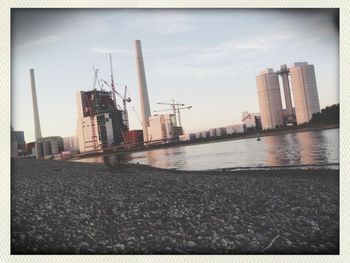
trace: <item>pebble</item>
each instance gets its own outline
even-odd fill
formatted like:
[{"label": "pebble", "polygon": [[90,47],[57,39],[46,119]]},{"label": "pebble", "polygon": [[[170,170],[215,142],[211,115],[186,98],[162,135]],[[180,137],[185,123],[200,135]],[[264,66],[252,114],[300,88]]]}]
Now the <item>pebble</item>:
[{"label": "pebble", "polygon": [[23,233],[21,233],[20,235],[20,239],[23,243],[25,241],[26,237],[27,236]]},{"label": "pebble", "polygon": [[193,247],[197,244],[196,243],[192,241],[188,241],[187,244],[189,247]]},{"label": "pebble", "polygon": [[81,242],[79,246],[79,249],[82,250],[86,250],[89,246],[89,244],[85,242]]},{"label": "pebble", "polygon": [[[225,181],[219,181],[221,174],[202,172],[163,171],[150,168],[146,171],[130,166],[128,173],[110,168],[106,169],[102,164],[84,164],[52,161],[48,166],[46,161],[36,161],[24,158],[20,160],[14,160],[13,171],[11,175],[12,186],[11,191],[14,210],[11,220],[13,234],[11,238],[14,253],[50,253],[50,249],[58,253],[123,253],[150,254],[159,252],[174,253],[202,253],[206,249],[212,253],[225,253],[244,254],[259,251],[268,245],[279,232],[282,237],[277,241],[279,246],[273,246],[283,253],[292,254],[300,252],[334,253],[338,251],[339,222],[337,197],[339,180],[336,171],[286,171],[284,178],[276,176],[270,177],[270,173],[277,174],[281,171],[244,171],[238,176],[225,176]],[[304,224],[305,219],[315,220],[324,233],[312,236],[310,225]],[[50,176],[53,166],[62,169],[60,176]],[[273,211],[268,211],[273,200],[279,200]],[[322,195],[322,207],[314,201]],[[219,183],[220,189],[215,189],[214,185]],[[291,207],[300,207],[292,212]],[[252,185],[253,179],[259,182]],[[299,172],[296,180],[294,174]],[[314,190],[309,191],[311,185]]]},{"label": "pebble", "polygon": [[122,244],[118,244],[114,246],[116,247],[114,248],[117,248],[119,250],[124,250],[125,248],[126,247]]},{"label": "pebble", "polygon": [[235,238],[241,242],[246,242],[250,240],[242,234],[238,234],[234,236],[236,237]]}]

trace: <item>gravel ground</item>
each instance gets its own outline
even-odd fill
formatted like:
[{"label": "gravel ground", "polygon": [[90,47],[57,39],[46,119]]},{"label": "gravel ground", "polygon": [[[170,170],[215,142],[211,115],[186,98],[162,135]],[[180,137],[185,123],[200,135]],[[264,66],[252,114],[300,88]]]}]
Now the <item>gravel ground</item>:
[{"label": "gravel ground", "polygon": [[129,165],[107,166],[103,164],[95,164],[54,161],[38,161],[31,159],[13,159],[12,163],[11,186],[11,254],[210,254],[339,254],[339,170],[289,170],[216,172],[212,171],[190,172],[157,169],[139,165]]}]

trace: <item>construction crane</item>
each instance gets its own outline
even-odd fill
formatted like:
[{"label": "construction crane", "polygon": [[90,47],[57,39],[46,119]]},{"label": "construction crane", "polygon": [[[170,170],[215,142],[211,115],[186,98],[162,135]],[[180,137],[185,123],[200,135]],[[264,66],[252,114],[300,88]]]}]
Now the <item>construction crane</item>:
[{"label": "construction crane", "polygon": [[[156,103],[158,104],[167,105],[171,105],[172,107],[172,109],[156,110],[152,112],[157,112],[172,111],[174,112],[175,122],[175,126],[182,126],[181,121],[180,110],[185,109],[190,109],[193,107],[191,106],[181,107],[179,106],[183,106],[186,104],[175,103],[173,99],[173,103]],[[177,125],[176,117],[176,113],[177,111],[178,119],[178,124],[180,125]]]},{"label": "construction crane", "polygon": [[[163,105],[168,105],[172,106],[172,110],[174,115],[175,120],[175,124],[177,127],[176,111],[176,105],[177,107],[182,106],[186,105],[185,104],[175,103],[174,99],[172,99],[172,103],[167,103],[159,102],[156,104]],[[157,112],[159,111],[155,111],[153,112]],[[167,109],[166,111],[168,111]],[[180,127],[180,124],[179,125]]]},{"label": "construction crane", "polygon": [[109,54],[110,62],[111,78],[111,86],[110,84],[112,91],[112,97],[114,104],[115,108],[117,104],[115,94],[115,88],[113,74],[112,62],[112,58],[111,53]]},{"label": "construction crane", "polygon": [[111,88],[112,88],[112,94],[116,94],[122,99],[123,105],[123,110],[125,115],[124,116],[124,123],[129,129],[129,125],[127,111],[127,103],[131,102],[131,98],[127,96],[127,86],[124,87],[124,96],[123,96],[118,92],[115,89],[113,93],[113,89],[111,85],[106,81],[102,79],[101,80],[102,82]]},{"label": "construction crane", "polygon": [[91,129],[92,133],[91,139],[93,151],[98,149],[98,143],[95,126],[96,126],[95,121],[95,113],[96,93],[96,86],[97,82],[100,84],[98,80],[98,69],[94,69],[96,68],[93,66],[94,74],[93,91],[90,98],[86,98],[86,99],[88,106],[90,115]]}]

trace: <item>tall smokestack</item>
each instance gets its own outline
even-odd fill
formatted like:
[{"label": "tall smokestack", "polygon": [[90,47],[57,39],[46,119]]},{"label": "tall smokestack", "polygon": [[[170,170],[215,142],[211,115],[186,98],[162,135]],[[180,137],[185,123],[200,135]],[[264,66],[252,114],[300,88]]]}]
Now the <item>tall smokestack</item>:
[{"label": "tall smokestack", "polygon": [[143,133],[144,141],[146,142],[149,140],[147,128],[149,124],[148,123],[148,119],[151,115],[151,113],[148,95],[146,80],[144,66],[142,52],[141,44],[140,40],[135,40],[136,60],[136,61],[138,76],[139,91],[140,97],[142,116]]},{"label": "tall smokestack", "polygon": [[34,118],[35,134],[35,138],[36,158],[39,159],[43,159],[43,154],[42,137],[40,125],[39,114],[37,101],[36,90],[34,73],[34,69],[30,69],[31,88],[32,94],[33,112]]}]

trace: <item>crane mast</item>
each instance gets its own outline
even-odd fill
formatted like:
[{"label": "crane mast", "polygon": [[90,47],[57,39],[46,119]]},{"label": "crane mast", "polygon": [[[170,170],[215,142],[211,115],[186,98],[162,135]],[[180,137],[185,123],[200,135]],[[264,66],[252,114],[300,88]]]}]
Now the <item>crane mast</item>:
[{"label": "crane mast", "polygon": [[112,93],[112,98],[113,100],[115,108],[117,104],[116,100],[115,93],[116,92],[115,89],[113,74],[112,60],[112,56],[110,52],[109,56],[110,60],[111,79],[111,83]]},{"label": "crane mast", "polygon": [[[156,104],[165,105],[169,105],[173,108],[172,109],[160,110],[152,111],[154,112],[169,111],[173,111],[175,120],[175,126],[179,126],[180,127],[182,126],[181,121],[180,110],[183,109],[191,109],[192,107],[193,106],[181,107],[180,109],[180,106],[185,106],[185,104],[177,103],[175,103],[174,99],[172,99],[172,103],[167,103],[159,102]],[[178,116],[178,118],[176,118],[176,112]],[[178,119],[178,124],[177,122]]]}]

